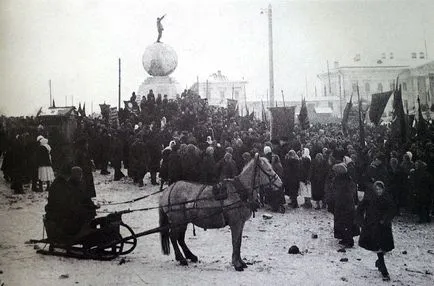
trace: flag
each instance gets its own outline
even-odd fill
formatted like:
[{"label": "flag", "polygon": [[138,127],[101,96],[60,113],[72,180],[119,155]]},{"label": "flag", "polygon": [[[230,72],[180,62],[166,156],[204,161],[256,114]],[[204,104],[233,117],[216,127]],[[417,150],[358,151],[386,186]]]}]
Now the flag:
[{"label": "flag", "polygon": [[307,108],[306,103],[304,97],[302,100],[302,105],[298,117],[302,130],[305,130],[309,128],[310,127],[310,123],[309,121]]},{"label": "flag", "polygon": [[227,99],[227,105],[228,113],[229,117],[231,117],[235,115],[236,114],[237,106],[237,102],[239,101],[231,99]]},{"label": "flag", "polygon": [[416,129],[417,127],[417,133],[419,136],[425,133],[427,129],[427,124],[423,116],[421,108],[419,94],[417,99],[418,103],[418,119]]},{"label": "flag", "polygon": [[53,102],[52,107],[55,108],[56,106],[55,107],[55,102],[53,98]]},{"label": "flag", "polygon": [[358,102],[358,108],[359,126],[359,135],[360,145],[362,148],[365,147],[365,138],[364,125],[364,121],[362,118],[363,111],[362,108],[362,103],[360,99],[359,88],[357,84]]},{"label": "flag", "polygon": [[369,112],[369,117],[371,122],[373,122],[377,127],[380,122],[381,117],[388,102],[391,95],[392,95],[393,91],[389,91],[381,93],[373,94],[372,95],[371,104]]},{"label": "flag", "polygon": [[270,112],[271,116],[270,121],[271,135],[271,139],[280,139],[284,137],[288,137],[294,128],[295,106],[289,107],[269,107]]},{"label": "flag", "polygon": [[261,118],[263,122],[267,122],[267,115],[265,109],[264,104],[261,98],[262,112],[262,118]]},{"label": "flag", "polygon": [[346,135],[348,134],[347,130],[347,126],[350,112],[352,108],[352,97],[353,93],[352,95],[351,93],[350,100],[346,105],[343,113],[342,124],[343,133]]},{"label": "flag", "polygon": [[405,142],[407,138],[407,123],[406,125],[404,110],[402,100],[402,95],[401,86],[400,84],[398,89],[397,87],[394,92],[393,105],[392,128],[392,138],[394,138],[399,142]]},{"label": "flag", "polygon": [[81,117],[82,113],[81,102],[80,104],[79,102],[78,113]]},{"label": "flag", "polygon": [[85,117],[86,117],[85,104],[84,102],[82,110],[82,116]]}]

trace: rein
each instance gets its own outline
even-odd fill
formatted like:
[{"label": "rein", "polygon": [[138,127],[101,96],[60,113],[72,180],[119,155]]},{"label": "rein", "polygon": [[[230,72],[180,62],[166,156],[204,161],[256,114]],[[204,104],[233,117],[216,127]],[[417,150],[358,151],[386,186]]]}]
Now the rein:
[{"label": "rein", "polygon": [[130,200],[126,201],[120,202],[111,203],[101,204],[101,206],[107,206],[114,205],[127,204],[136,202],[149,197],[155,195],[164,191],[168,187],[161,189],[160,190],[150,194]]}]

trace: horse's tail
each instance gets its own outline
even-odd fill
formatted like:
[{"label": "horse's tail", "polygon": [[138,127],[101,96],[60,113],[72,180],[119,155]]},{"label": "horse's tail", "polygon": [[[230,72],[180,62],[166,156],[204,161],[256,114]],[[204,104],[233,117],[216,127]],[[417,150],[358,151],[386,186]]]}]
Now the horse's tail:
[{"label": "horse's tail", "polygon": [[163,228],[160,232],[160,237],[162,250],[163,254],[168,255],[170,254],[170,249],[169,230],[169,222],[167,214],[164,212],[163,208],[159,208],[159,220],[160,228]]}]

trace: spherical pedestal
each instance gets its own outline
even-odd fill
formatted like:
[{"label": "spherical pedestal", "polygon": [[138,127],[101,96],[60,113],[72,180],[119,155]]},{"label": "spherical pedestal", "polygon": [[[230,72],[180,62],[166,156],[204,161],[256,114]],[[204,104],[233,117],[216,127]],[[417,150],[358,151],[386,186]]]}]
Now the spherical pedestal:
[{"label": "spherical pedestal", "polygon": [[175,70],[177,66],[177,55],[174,49],[168,45],[160,42],[157,42],[152,44],[146,48],[142,58],[143,67],[147,71],[149,75],[154,76],[167,76]]}]

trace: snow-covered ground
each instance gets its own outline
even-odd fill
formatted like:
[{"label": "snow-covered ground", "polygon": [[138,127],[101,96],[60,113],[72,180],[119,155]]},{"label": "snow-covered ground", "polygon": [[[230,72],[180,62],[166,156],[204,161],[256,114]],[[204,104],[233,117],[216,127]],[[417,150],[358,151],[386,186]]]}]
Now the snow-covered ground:
[{"label": "snow-covered ground", "polygon": [[[340,247],[333,235],[333,216],[324,210],[289,209],[285,214],[259,210],[255,217],[246,222],[241,253],[249,267],[243,272],[236,272],[231,265],[231,238],[229,228],[205,231],[196,227],[196,236],[193,236],[191,225],[187,232],[186,241],[193,253],[199,257],[198,263],[181,266],[174,260],[173,251],[169,257],[161,253],[159,235],[153,234],[139,238],[137,248],[130,254],[111,261],[96,261],[40,255],[35,252],[34,245],[24,243],[29,240],[42,238],[43,229],[42,220],[47,193],[33,193],[27,188],[25,195],[14,195],[1,177],[0,180],[0,285],[187,285],[395,285],[434,285],[434,224],[426,225],[415,224],[416,218],[407,216],[395,218],[393,228],[396,248],[385,257],[391,278],[391,282],[383,282],[380,274],[374,265],[376,255],[357,246],[343,253],[337,252]],[[133,185],[129,179],[113,183],[111,175],[105,177],[94,172],[98,203],[124,201],[157,191],[159,186],[152,186],[146,176],[146,186],[142,188]],[[137,232],[158,226],[158,212],[154,210],[123,215],[123,220]],[[109,211],[157,206],[158,196],[153,196],[130,205],[102,206],[101,211]],[[294,255],[288,254],[289,246],[296,244],[303,254]],[[274,215],[271,219],[263,219],[264,212]],[[348,262],[340,262],[341,258],[347,258]],[[312,234],[318,234],[318,239],[312,238]]]}]

